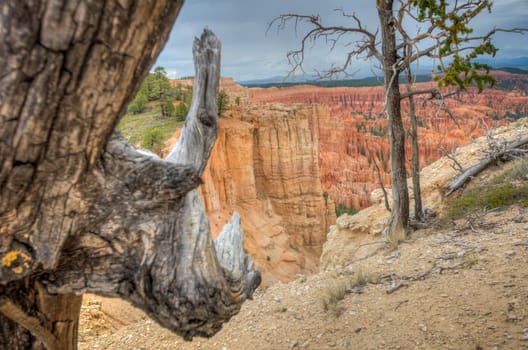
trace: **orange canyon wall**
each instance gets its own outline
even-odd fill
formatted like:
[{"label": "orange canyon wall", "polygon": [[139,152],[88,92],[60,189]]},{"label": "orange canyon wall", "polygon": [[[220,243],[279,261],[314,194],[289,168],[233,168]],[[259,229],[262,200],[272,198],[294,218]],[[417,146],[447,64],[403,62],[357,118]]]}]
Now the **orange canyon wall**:
[{"label": "orange canyon wall", "polygon": [[[203,178],[201,192],[210,220],[213,233],[217,234],[235,209],[241,215],[246,247],[264,274],[265,283],[280,280],[286,281],[296,274],[317,272],[319,258],[329,225],[335,224],[334,202],[361,208],[369,206],[370,192],[379,187],[374,162],[378,163],[384,185],[390,187],[390,174],[387,120],[381,114],[384,95],[382,87],[341,88],[325,88],[310,86],[298,86],[286,88],[246,88],[236,84],[232,79],[222,79],[221,88],[229,94],[233,108],[219,119],[219,135]],[[439,109],[439,102],[416,97],[417,112],[420,122],[419,134],[421,167],[428,165],[456,147],[482,135],[485,129],[507,123],[503,117],[509,113],[522,113],[528,105],[526,93],[520,90],[506,91],[491,88],[480,93],[470,90],[442,101],[452,113]],[[418,88],[430,88],[432,83],[421,83]],[[528,78],[513,76],[525,83]],[[404,102],[402,106],[405,111],[408,105]],[[180,82],[184,84],[192,84],[192,81]],[[240,105],[234,104],[238,96]],[[411,127],[406,119],[406,128]],[[174,137],[168,144],[176,142]],[[513,77],[507,74],[504,79]]]}]

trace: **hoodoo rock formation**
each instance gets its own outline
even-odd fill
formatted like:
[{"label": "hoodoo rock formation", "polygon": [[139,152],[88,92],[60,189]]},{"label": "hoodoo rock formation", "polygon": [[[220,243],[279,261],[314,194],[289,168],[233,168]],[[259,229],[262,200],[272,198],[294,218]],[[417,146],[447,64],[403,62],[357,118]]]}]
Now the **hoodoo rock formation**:
[{"label": "hoodoo rock formation", "polygon": [[[356,88],[340,87],[328,88],[303,85],[285,88],[255,88],[249,89],[248,103],[299,103],[324,105],[327,109],[319,108],[313,132],[319,138],[319,159],[320,175],[323,189],[336,204],[342,204],[360,209],[370,206],[370,194],[375,188],[379,188],[374,162],[379,166],[384,186],[390,186],[390,170],[387,120],[379,117],[385,96],[382,87],[362,87]],[[528,82],[528,76],[499,72],[495,73],[500,85],[514,89],[487,89],[480,93],[474,88],[441,101],[431,101],[428,96],[416,98],[417,115],[420,121],[419,134],[420,162],[421,167],[425,167],[455,148],[483,135],[486,129],[507,124],[505,117],[516,117],[524,115],[527,111],[528,97],[525,90]],[[435,83],[418,83],[416,89],[425,89],[435,86]],[[405,117],[404,122],[406,128],[410,131],[410,121]],[[450,109],[450,114],[441,109],[441,105]],[[402,112],[407,111],[407,105],[404,100]],[[410,142],[406,148],[410,156]]]},{"label": "hoodoo rock formation", "polygon": [[[379,166],[384,185],[390,188],[390,170],[387,120],[377,117],[383,106],[384,94],[382,87],[340,88],[325,88],[305,85],[286,88],[244,88],[228,78],[222,78],[220,88],[230,96],[231,108],[224,118],[219,118],[219,136],[203,178],[204,183],[200,189],[211,223],[213,235],[218,233],[222,224],[236,211],[240,213],[245,234],[245,245],[264,275],[264,281],[285,280],[298,273],[316,272],[322,243],[326,240],[327,227],[335,222],[335,203],[360,208],[370,206],[370,193],[379,186],[374,161]],[[472,90],[444,101],[454,115],[439,110],[438,106],[422,98],[416,100],[419,121],[420,165],[425,167],[460,145],[465,144],[484,133],[486,128],[507,123],[504,117],[514,115],[526,109],[528,98],[522,89],[507,90],[489,89],[480,94]],[[517,86],[528,78],[501,73],[499,79],[512,79]],[[433,83],[420,83],[419,88],[431,87]],[[192,84],[192,80],[180,81],[176,84]]]}]

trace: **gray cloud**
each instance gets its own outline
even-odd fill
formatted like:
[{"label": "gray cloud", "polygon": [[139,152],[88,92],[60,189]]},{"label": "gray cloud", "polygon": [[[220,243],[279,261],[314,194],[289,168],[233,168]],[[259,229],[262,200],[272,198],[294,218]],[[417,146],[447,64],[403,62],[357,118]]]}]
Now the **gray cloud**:
[{"label": "gray cloud", "polygon": [[[283,76],[287,74],[289,69],[286,58],[287,51],[298,47],[300,37],[296,36],[292,26],[285,31],[277,32],[273,30],[265,34],[270,20],[283,13],[320,14],[323,21],[327,23],[346,24],[347,19],[333,9],[341,8],[350,13],[355,12],[361,17],[365,25],[371,30],[377,29],[377,16],[372,0],[328,0],[324,1],[316,0],[225,0],[221,1],[199,0],[186,1],[172,32],[169,41],[155,64],[164,67],[175,76],[193,75],[192,56],[192,44],[194,37],[200,35],[204,27],[208,27],[218,35],[222,42],[222,76],[232,76],[237,80],[259,79],[278,75]],[[475,29],[479,32],[484,32],[493,27],[503,27],[528,26],[528,0],[501,0],[495,2],[493,14],[482,15],[475,23]],[[498,56],[502,58],[528,56],[528,35],[498,34],[495,41],[500,50]],[[323,45],[318,45],[310,51],[306,66],[308,73],[313,69],[321,69],[339,61],[344,56],[345,48],[339,48],[333,51]],[[360,69],[358,76],[371,75],[371,68],[375,65],[359,61],[352,70]]]}]

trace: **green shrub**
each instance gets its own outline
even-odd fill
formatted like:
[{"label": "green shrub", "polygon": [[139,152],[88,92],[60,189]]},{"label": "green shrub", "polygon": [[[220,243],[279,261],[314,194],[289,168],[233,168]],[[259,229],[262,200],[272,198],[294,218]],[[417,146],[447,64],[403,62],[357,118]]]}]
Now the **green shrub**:
[{"label": "green shrub", "polygon": [[336,217],[338,217],[344,214],[353,215],[357,213],[358,211],[357,209],[352,206],[351,207],[347,207],[347,206],[343,204],[339,204],[335,206]]},{"label": "green shrub", "polygon": [[163,98],[159,103],[159,109],[162,117],[165,118],[175,117],[176,108],[174,106],[170,97],[166,96],[168,97]]},{"label": "green shrub", "polygon": [[187,115],[188,111],[188,107],[182,102],[181,102],[176,106],[175,111],[175,116],[177,121],[184,121]]},{"label": "green shrub", "polygon": [[[127,142],[136,147],[149,148],[148,144],[154,145],[154,150],[161,150],[161,144],[162,144],[173,135],[177,128],[183,126],[183,122],[179,121],[175,118],[165,118],[160,115],[159,110],[156,106],[156,102],[148,102],[146,109],[148,112],[137,114],[127,114],[122,117],[118,126],[118,129],[126,140]],[[159,141],[159,134],[162,133],[162,142]],[[157,137],[152,137],[152,133],[158,133]],[[160,132],[156,132],[149,129],[158,129]],[[154,138],[154,144],[152,142]]]},{"label": "green shrub", "polygon": [[145,130],[144,134],[141,141],[141,147],[149,150],[157,154],[160,154],[163,147],[164,137],[163,131],[158,128],[154,127]]},{"label": "green shrub", "polygon": [[140,91],[128,106],[127,109],[127,113],[136,114],[141,113],[145,110],[148,100],[148,98]]},{"label": "green shrub", "polygon": [[457,197],[447,199],[445,203],[446,209],[446,214],[440,223],[446,223],[452,220],[459,219],[477,211],[493,209],[505,207],[515,204],[524,207],[528,207],[528,180],[526,177],[528,173],[528,159],[524,159],[515,162],[505,171],[488,182],[465,190],[462,194]]},{"label": "green shrub", "polygon": [[225,112],[231,108],[228,94],[223,90],[220,90],[217,99],[218,112],[218,116],[222,116]]},{"label": "green shrub", "polygon": [[497,184],[502,183],[508,181],[528,181],[528,158],[522,159],[512,162],[510,167],[509,167],[500,175],[495,177],[492,182]]}]

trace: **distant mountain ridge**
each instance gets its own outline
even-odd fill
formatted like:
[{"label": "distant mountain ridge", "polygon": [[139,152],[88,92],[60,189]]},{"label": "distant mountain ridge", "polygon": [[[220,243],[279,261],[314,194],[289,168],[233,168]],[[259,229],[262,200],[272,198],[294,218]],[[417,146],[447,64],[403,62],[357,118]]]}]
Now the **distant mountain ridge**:
[{"label": "distant mountain ridge", "polygon": [[[339,78],[331,80],[318,80],[317,76],[313,75],[306,75],[302,76],[296,76],[290,77],[286,76],[276,76],[268,78],[242,81],[237,81],[238,84],[247,87],[285,87],[305,84],[326,87],[336,87],[341,86],[350,87],[379,86],[383,84],[383,77],[380,75],[354,79]],[[514,74],[528,74],[528,57],[519,57],[517,58],[489,59],[481,59],[477,62],[490,65],[495,70],[503,71]],[[431,80],[431,66],[422,66],[417,79],[418,82],[425,82]]]}]

